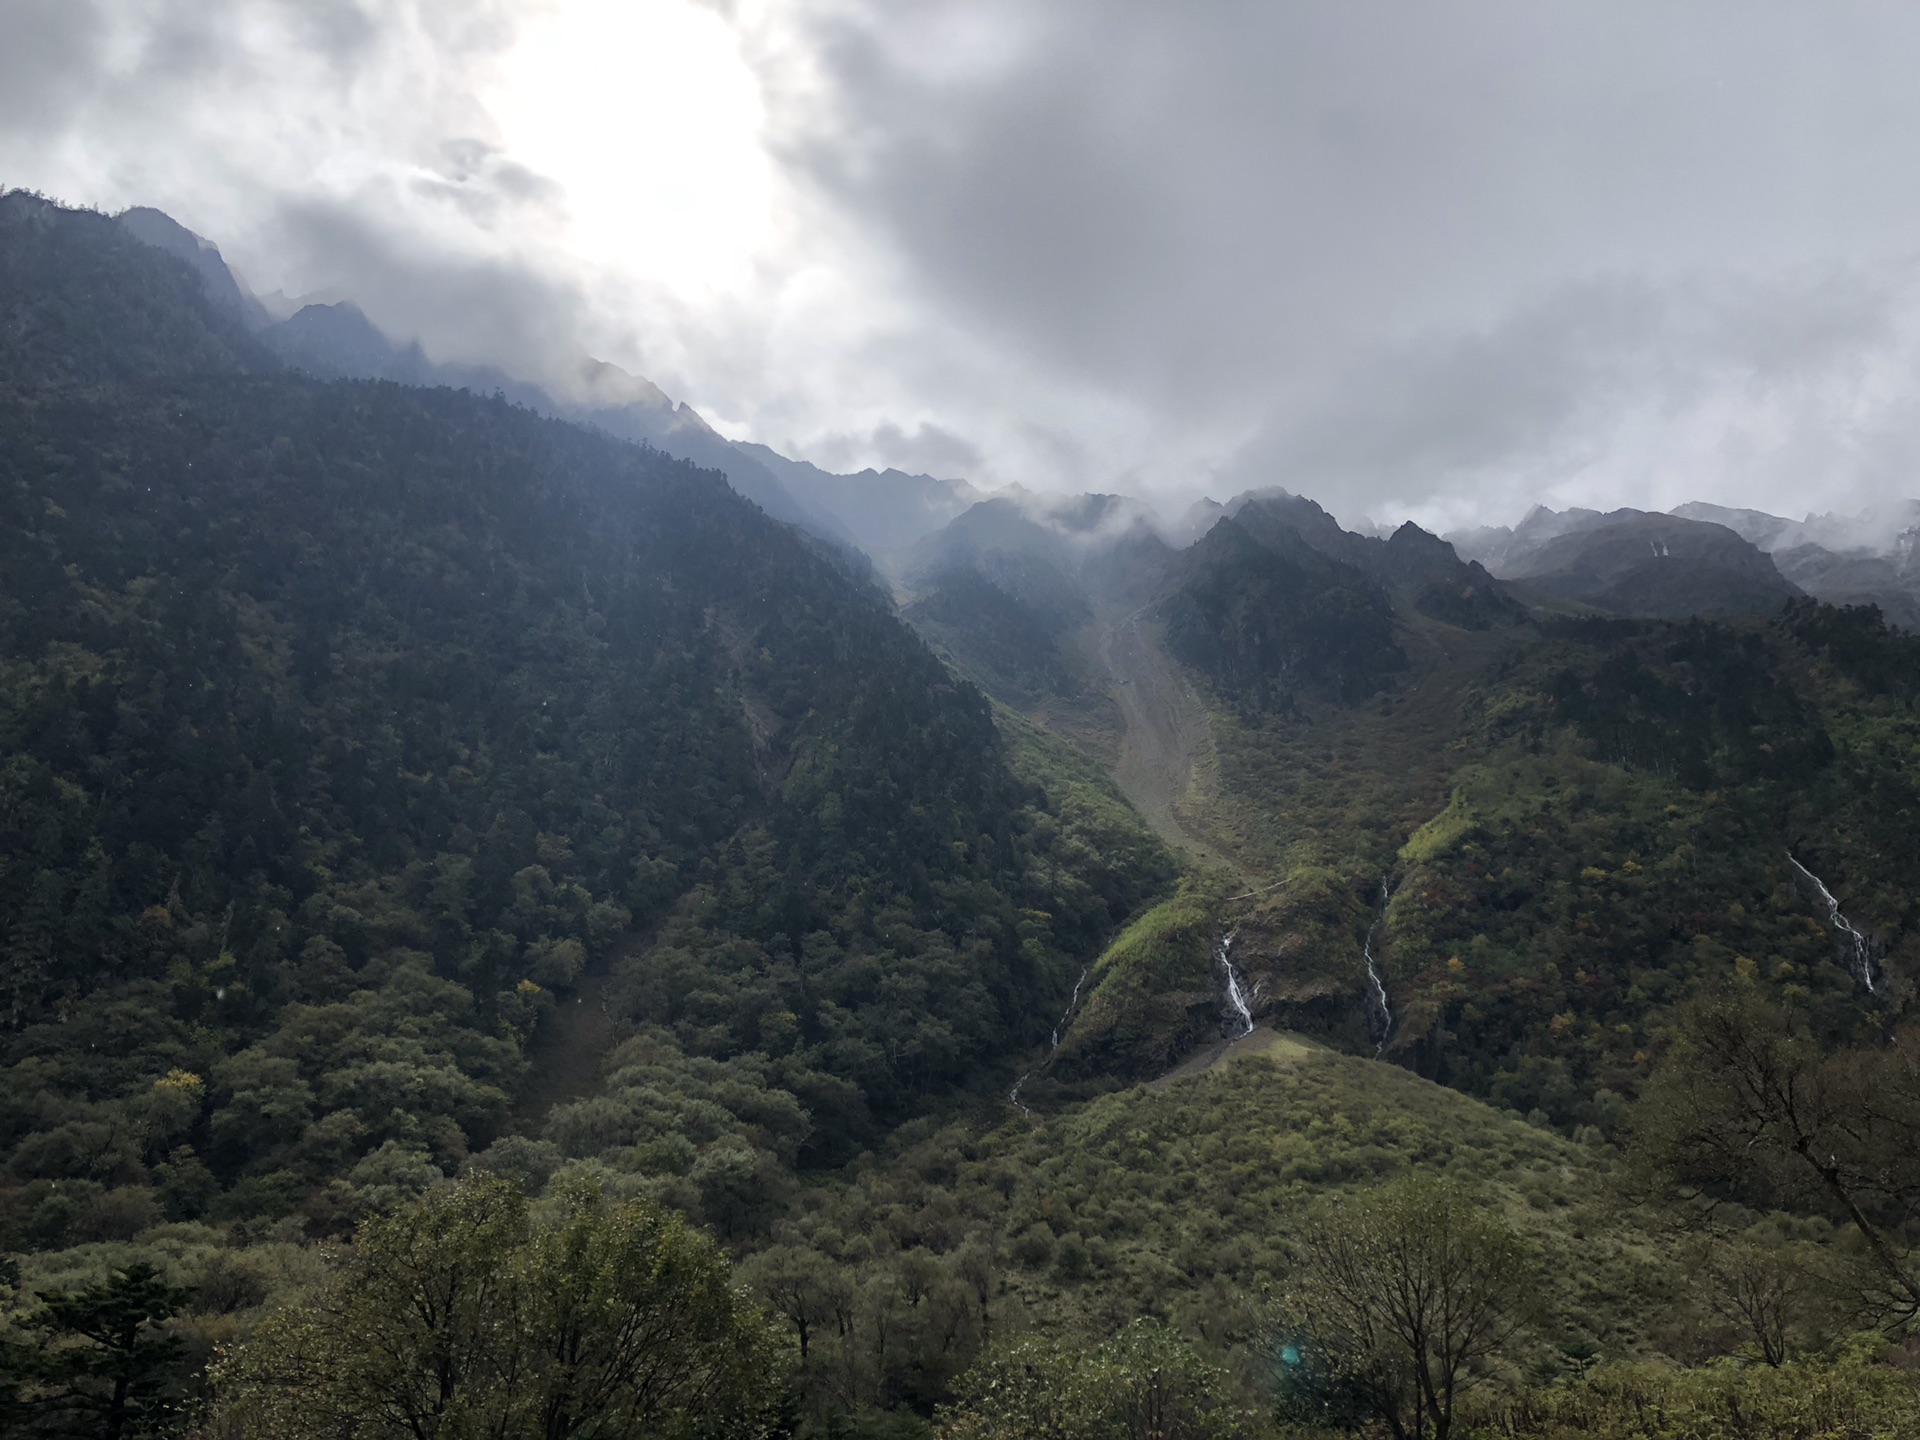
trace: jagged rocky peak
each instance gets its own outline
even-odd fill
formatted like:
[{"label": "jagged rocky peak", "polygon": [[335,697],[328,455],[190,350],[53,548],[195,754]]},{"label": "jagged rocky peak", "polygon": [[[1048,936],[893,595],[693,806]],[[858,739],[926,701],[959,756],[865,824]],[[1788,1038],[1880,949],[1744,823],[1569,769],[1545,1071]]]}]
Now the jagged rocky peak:
[{"label": "jagged rocky peak", "polygon": [[1908,498],[1882,502],[1852,514],[1829,512],[1808,515],[1797,521],[1758,510],[1732,508],[1704,502],[1693,502],[1674,508],[1673,515],[1727,525],[1765,551],[1777,553],[1811,545],[1839,554],[1896,555],[1911,547],[1911,538],[1920,524],[1920,500]]},{"label": "jagged rocky peak", "polygon": [[1483,563],[1495,575],[1508,573],[1511,566],[1546,542],[1565,534],[1587,527],[1603,518],[1601,512],[1575,507],[1561,512],[1536,503],[1516,525],[1479,526],[1453,531],[1445,536],[1463,559]]},{"label": "jagged rocky peak", "polygon": [[1208,495],[1193,502],[1169,529],[1169,537],[1175,544],[1183,546],[1192,544],[1208,533],[1226,512],[1226,506]]},{"label": "jagged rocky peak", "polygon": [[1704,502],[1691,502],[1675,508],[1671,513],[1677,517],[1721,525],[1732,530],[1760,549],[1771,552],[1777,549],[1800,529],[1797,522],[1758,510],[1728,507]]},{"label": "jagged rocky peak", "polygon": [[1365,537],[1348,533],[1332,515],[1316,502],[1278,487],[1242,492],[1227,504],[1227,513],[1244,522],[1251,518],[1253,524],[1282,524],[1292,528],[1311,544],[1325,553],[1337,554],[1350,548],[1348,541],[1364,543]]},{"label": "jagged rocky peak", "polygon": [[1400,579],[1427,578],[1439,573],[1450,574],[1465,564],[1451,543],[1408,520],[1381,541],[1390,573]]},{"label": "jagged rocky peak", "polygon": [[[1310,538],[1257,500],[1220,519],[1201,540],[1178,556],[1171,587],[1160,607],[1171,652],[1240,702],[1262,708],[1290,709],[1296,696],[1314,695],[1349,703],[1373,694],[1408,662],[1394,635],[1394,605],[1387,589],[1366,569],[1330,551],[1326,533]],[[1347,540],[1384,549],[1384,543],[1347,535]],[[1281,513],[1308,513],[1282,506]]]},{"label": "jagged rocky peak", "polygon": [[1069,569],[1116,547],[1134,549],[1143,545],[1159,550],[1172,551],[1162,521],[1150,507],[1133,497],[1109,493],[1041,494],[1015,484],[974,503],[917,546],[907,568],[909,572],[958,549],[976,552],[995,549],[1027,551],[1052,557],[1055,562]]},{"label": "jagged rocky peak", "polygon": [[115,218],[123,229],[143,243],[185,260],[195,271],[208,298],[256,328],[267,323],[268,315],[258,300],[241,284],[224,260],[217,245],[185,227],[163,211],[139,205],[123,212]]},{"label": "jagged rocky peak", "polygon": [[1452,543],[1408,520],[1384,537],[1369,520],[1363,532],[1345,528],[1323,506],[1308,498],[1278,488],[1242,493],[1223,509],[1254,537],[1271,543],[1280,534],[1294,536],[1319,553],[1355,567],[1388,588],[1423,586],[1436,582],[1497,589],[1492,576],[1478,564],[1463,559]]}]

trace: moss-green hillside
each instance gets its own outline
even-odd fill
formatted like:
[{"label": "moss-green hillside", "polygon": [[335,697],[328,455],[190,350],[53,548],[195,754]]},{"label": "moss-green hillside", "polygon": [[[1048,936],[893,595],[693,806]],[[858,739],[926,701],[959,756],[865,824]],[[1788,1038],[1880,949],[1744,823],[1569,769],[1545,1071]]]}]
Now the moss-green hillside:
[{"label": "moss-green hillside", "polygon": [[1162,1086],[1133,1086],[1048,1116],[909,1126],[886,1153],[800,1195],[748,1273],[803,1307],[809,1292],[827,1309],[838,1292],[854,1317],[845,1339],[814,1339],[815,1384],[826,1388],[838,1372],[862,1376],[860,1400],[882,1404],[910,1398],[926,1385],[923,1304],[952,1304],[955,1344],[972,1345],[1008,1328],[1109,1335],[1140,1315],[1160,1317],[1244,1365],[1264,1294],[1289,1274],[1293,1247],[1314,1202],[1412,1172],[1453,1178],[1476,1189],[1536,1244],[1557,1281],[1539,1334],[1580,1354],[1639,1355],[1679,1286],[1669,1253],[1624,1223],[1608,1201],[1611,1161],[1606,1149],[1577,1144],[1392,1066],[1287,1041]]},{"label": "moss-green hillside", "polygon": [[[1359,1054],[1373,1051],[1521,1112],[1539,1110],[1564,1131],[1613,1123],[1659,1053],[1665,1010],[1700,986],[1739,976],[1819,1008],[1830,1031],[1845,1032],[1902,995],[1916,935],[1910,910],[1920,879],[1906,835],[1920,818],[1920,718],[1915,718],[1912,643],[1868,616],[1808,608],[1775,620],[1730,624],[1547,620],[1476,633],[1420,617],[1402,628],[1415,670],[1399,688],[1351,708],[1306,700],[1281,713],[1218,700],[1209,711],[1212,763],[1188,797],[1212,836],[1257,882],[1238,898],[1217,885],[1127,936],[1100,962],[1079,1030],[1062,1045],[1061,1064],[1134,1075],[1231,1031],[1201,942],[1234,931],[1234,959],[1259,1015]],[[1807,874],[1819,874],[1870,939],[1890,978],[1879,996],[1867,995]],[[1386,1035],[1363,957],[1370,940],[1393,1022]]]}]

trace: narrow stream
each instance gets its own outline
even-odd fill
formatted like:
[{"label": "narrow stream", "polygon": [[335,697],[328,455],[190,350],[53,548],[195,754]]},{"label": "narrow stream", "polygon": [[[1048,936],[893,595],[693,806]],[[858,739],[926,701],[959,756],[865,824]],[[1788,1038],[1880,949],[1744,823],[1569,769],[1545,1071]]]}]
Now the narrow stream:
[{"label": "narrow stream", "polygon": [[1228,930],[1215,948],[1214,959],[1223,972],[1225,995],[1229,1005],[1244,1027],[1234,1039],[1243,1038],[1255,1028],[1248,995],[1242,984],[1241,978],[1231,959],[1231,950],[1238,928]]},{"label": "narrow stream", "polygon": [[[1051,1060],[1061,1043],[1062,1033],[1070,1023],[1076,1010],[1080,993],[1092,967],[1084,968],[1076,980],[1071,994],[1069,1004],[1051,1033],[1049,1050],[1038,1068],[1044,1068]],[[1029,1070],[1020,1076],[1008,1094],[1009,1101],[1025,1115],[1031,1116],[1033,1112],[1018,1099],[1022,1088],[1033,1075],[1034,1070]]]},{"label": "narrow stream", "polygon": [[1870,994],[1877,994],[1878,965],[1873,942],[1842,913],[1838,900],[1819,877],[1815,875],[1789,851],[1787,857],[1796,870],[1812,884],[1827,907],[1829,923],[1843,937],[1849,956],[1850,968]]},{"label": "narrow stream", "polygon": [[1077,1006],[1079,993],[1090,970],[1083,968],[1073,987],[1069,1003],[1060,1020],[1052,1032],[1048,1059],[1058,1049],[1061,1038],[1061,1032],[1070,1021]]},{"label": "narrow stream", "polygon": [[1372,991],[1369,1001],[1369,1009],[1377,1023],[1376,1058],[1380,1055],[1392,1034],[1393,1018],[1388,992],[1371,944],[1376,930],[1385,917],[1391,896],[1384,876],[1381,882],[1381,898],[1379,911],[1370,925],[1363,943],[1366,971]]}]

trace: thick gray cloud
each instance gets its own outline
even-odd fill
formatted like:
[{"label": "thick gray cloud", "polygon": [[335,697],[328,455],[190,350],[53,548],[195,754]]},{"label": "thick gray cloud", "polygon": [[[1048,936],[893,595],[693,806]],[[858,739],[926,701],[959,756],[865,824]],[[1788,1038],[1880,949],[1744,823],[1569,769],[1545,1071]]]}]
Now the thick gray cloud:
[{"label": "thick gray cloud", "polygon": [[26,135],[56,131],[66,124],[75,106],[90,86],[97,63],[97,39],[101,24],[94,5],[84,0],[18,0],[9,7],[5,22],[6,44],[0,47],[0,126],[12,133]]},{"label": "thick gray cloud", "polygon": [[1179,433],[1258,414],[1261,435],[1228,475],[1278,468],[1297,484],[1350,486],[1354,502],[1416,505],[1462,477],[1554,481],[1623,419],[1666,405],[1676,419],[1738,377],[1752,391],[1772,373],[1845,368],[1887,352],[1891,270],[1920,237],[1920,89],[1907,80],[1920,11],[1892,5],[1478,3],[1454,6],[1070,3],[965,4],[829,8],[815,17],[811,60],[831,78],[796,99],[786,152],[833,200],[889,239],[932,303],[1032,362],[1117,392]]},{"label": "thick gray cloud", "polygon": [[[796,115],[788,151],[840,199],[890,231],[932,287],[1079,366],[1153,375],[1180,387],[1197,371],[1236,384],[1247,361],[1292,356],[1354,328],[1472,318],[1520,291],[1596,270],[1777,264],[1872,255],[1911,244],[1920,207],[1909,143],[1920,105],[1903,61],[1920,39],[1920,11],[1898,7],[1501,3],[1442,6],[1221,4],[1193,8],[1120,0],[1042,6],[963,2],[830,13],[816,27],[816,57],[833,77],[827,101]],[[999,28],[1006,40],[999,59],[944,74],[938,52],[952,34]]]},{"label": "thick gray cloud", "polygon": [[[1461,518],[1534,500],[1846,505],[1920,487],[1919,389],[1920,87],[1910,83],[1920,12],[1909,4],[1754,0],[1477,0],[1455,5],[1127,0],[729,0],[716,4],[760,93],[771,216],[739,276],[696,285],[622,266],[619,241],[580,248],[592,193],[644,195],[663,158],[704,138],[635,119],[632,134],[582,133],[596,161],[555,178],[497,114],[501,70],[527,26],[556,8],[616,37],[623,12],[678,10],[696,0],[13,0],[0,53],[0,178],[106,206],[154,202],[215,239],[261,287],[353,293],[382,324],[440,354],[549,373],[582,348],[645,371],[737,432],[840,466],[901,464],[1032,484],[1183,493],[1276,481],[1320,496],[1342,513]],[[591,83],[646,90],[676,66],[674,55],[640,52]]]},{"label": "thick gray cloud", "polygon": [[1696,274],[1671,282],[1619,275],[1568,284],[1480,329],[1371,350],[1331,374],[1291,412],[1274,417],[1222,473],[1230,485],[1286,485],[1336,496],[1352,514],[1371,509],[1457,521],[1550,496],[1590,504],[1672,505],[1704,491],[1742,494],[1754,505],[1804,509],[1811,489],[1834,504],[1861,505],[1918,480],[1896,440],[1913,427],[1910,387],[1916,366],[1912,279],[1888,270],[1823,269],[1778,277],[1766,284]]},{"label": "thick gray cloud", "polygon": [[[66,137],[112,150],[135,122],[170,129],[197,91],[231,85],[243,71],[264,61],[271,68],[291,50],[344,78],[381,41],[376,18],[354,0],[201,0],[194,4],[115,2],[111,0],[9,0],[4,19],[5,46],[0,47],[0,127],[12,150],[28,137],[44,142]],[[278,43],[264,53],[247,42],[275,30]],[[271,82],[271,72],[253,78]]]},{"label": "thick gray cloud", "polygon": [[944,477],[964,477],[978,472],[984,458],[978,448],[963,437],[935,425],[923,423],[911,432],[888,422],[865,434],[825,437],[810,446],[816,464],[850,471],[873,463],[879,468],[891,467],[912,474],[931,474]]}]

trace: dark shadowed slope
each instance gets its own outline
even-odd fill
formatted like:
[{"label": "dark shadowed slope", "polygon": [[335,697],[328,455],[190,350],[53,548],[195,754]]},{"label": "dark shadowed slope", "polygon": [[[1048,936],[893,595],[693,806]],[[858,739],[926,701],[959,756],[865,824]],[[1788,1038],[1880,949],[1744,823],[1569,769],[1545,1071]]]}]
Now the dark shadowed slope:
[{"label": "dark shadowed slope", "polygon": [[[344,1225],[393,1177],[451,1172],[508,1126],[530,1036],[591,968],[613,967],[615,1022],[648,1035],[667,1074],[752,1056],[756,1085],[724,1092],[754,1121],[713,1131],[741,1154],[829,1157],[978,1075],[982,1064],[1045,1033],[1080,967],[1164,872],[1089,845],[1047,792],[1015,776],[985,698],[938,663],[885,600],[705,470],[471,393],[283,374],[177,259],[135,242],[109,220],[16,196],[0,200],[0,1040],[1,1106],[0,1246],[64,1244],[109,1189],[139,1214],[301,1213],[321,1231]],[[129,1118],[175,1069],[197,1086],[180,1128],[100,1150],[77,1136],[148,1133]]]}]

